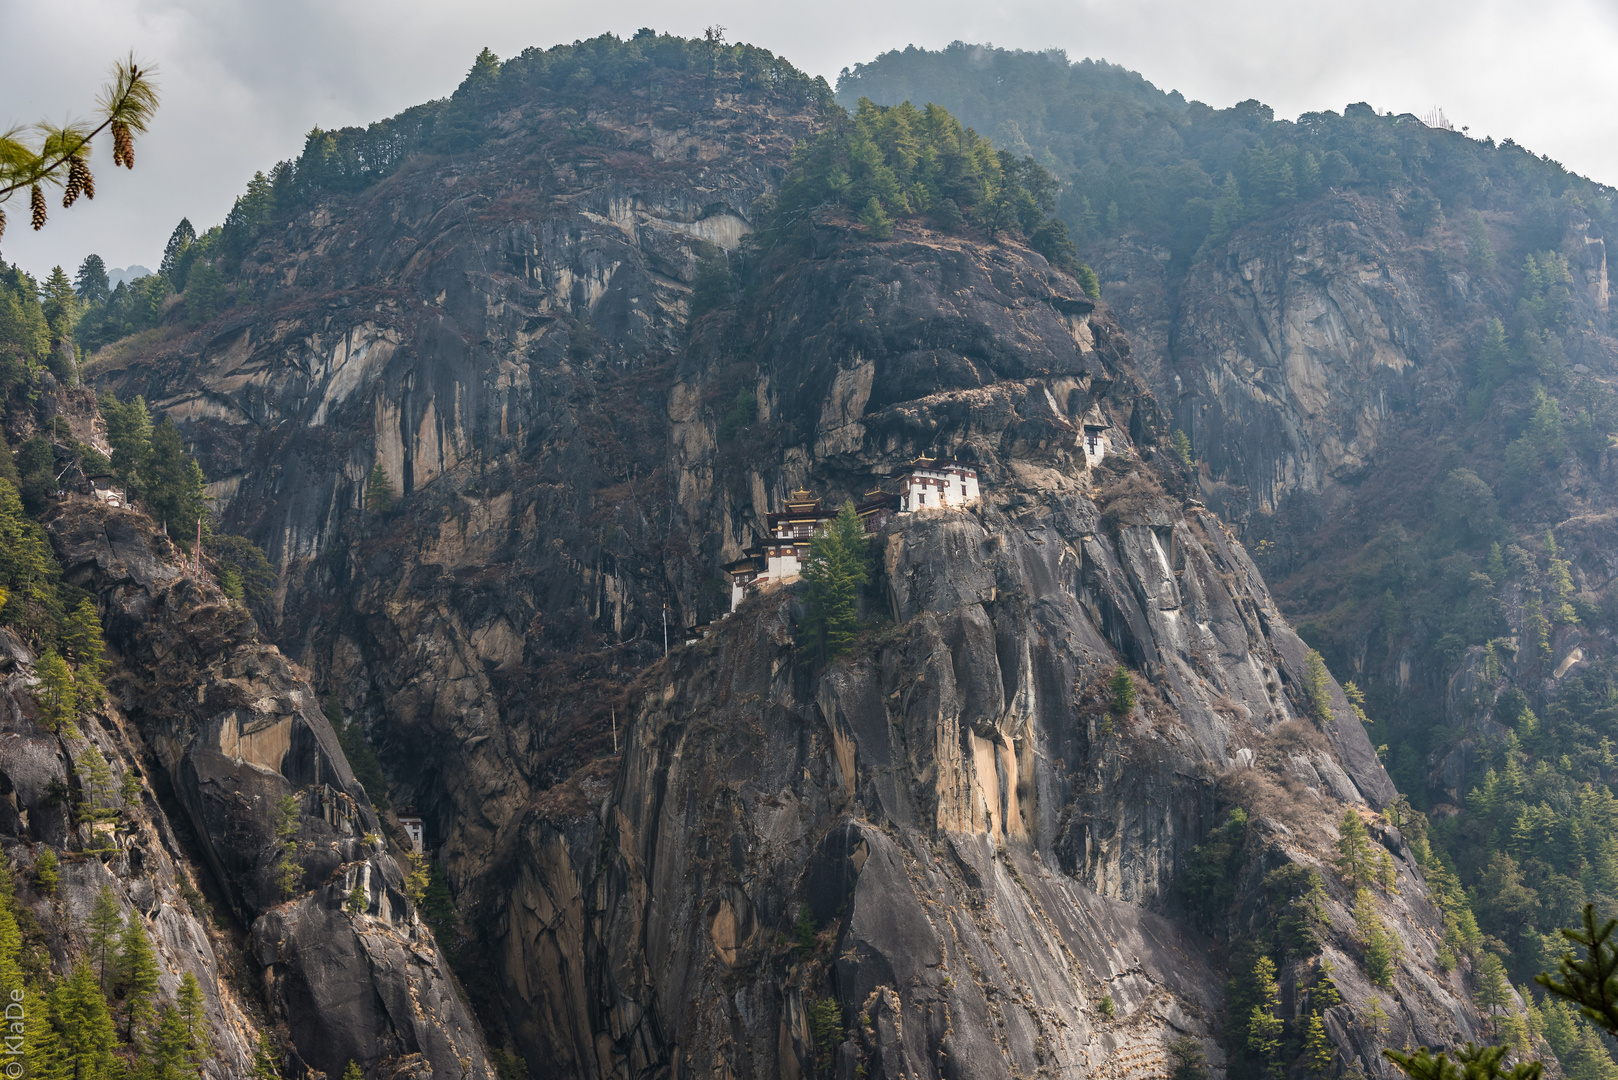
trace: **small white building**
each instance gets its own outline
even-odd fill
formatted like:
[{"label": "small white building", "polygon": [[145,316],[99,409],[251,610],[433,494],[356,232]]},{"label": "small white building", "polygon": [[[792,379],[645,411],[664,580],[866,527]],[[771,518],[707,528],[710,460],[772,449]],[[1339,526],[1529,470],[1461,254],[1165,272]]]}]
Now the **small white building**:
[{"label": "small white building", "polygon": [[424,836],[423,821],[420,817],[402,816],[398,818],[401,826],[407,834],[415,854],[419,855],[424,854]]},{"label": "small white building", "polygon": [[116,508],[123,508],[127,503],[125,492],[113,486],[111,477],[105,476],[97,476],[89,479],[90,489],[92,496],[109,507]]},{"label": "small white building", "polygon": [[1093,465],[1103,460],[1109,448],[1109,440],[1107,434],[1111,427],[1102,415],[1098,406],[1092,406],[1084,417],[1079,442],[1088,464]]},{"label": "small white building", "polygon": [[977,501],[979,496],[978,476],[974,467],[949,458],[922,458],[915,459],[908,471],[900,477],[899,512],[907,513],[930,508],[964,507]]}]

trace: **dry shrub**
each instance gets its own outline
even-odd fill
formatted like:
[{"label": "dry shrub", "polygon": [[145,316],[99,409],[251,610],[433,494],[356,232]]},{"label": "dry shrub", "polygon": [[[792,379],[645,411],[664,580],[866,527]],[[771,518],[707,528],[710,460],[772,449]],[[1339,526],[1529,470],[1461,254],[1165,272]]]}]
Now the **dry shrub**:
[{"label": "dry shrub", "polygon": [[1296,720],[1289,720],[1276,725],[1271,732],[1271,740],[1274,747],[1283,753],[1292,754],[1315,752],[1327,750],[1327,741],[1323,733],[1315,726]]},{"label": "dry shrub", "polygon": [[1104,483],[1095,494],[1095,499],[1104,520],[1112,522],[1144,516],[1147,510],[1163,504],[1167,498],[1163,489],[1153,474],[1142,468],[1134,468],[1117,480]]},{"label": "dry shrub", "polygon": [[1297,835],[1304,835],[1318,809],[1313,800],[1305,800],[1304,795],[1307,789],[1293,781],[1289,784],[1258,768],[1236,769],[1219,781],[1219,797],[1222,802],[1242,806],[1250,815],[1280,823]]}]

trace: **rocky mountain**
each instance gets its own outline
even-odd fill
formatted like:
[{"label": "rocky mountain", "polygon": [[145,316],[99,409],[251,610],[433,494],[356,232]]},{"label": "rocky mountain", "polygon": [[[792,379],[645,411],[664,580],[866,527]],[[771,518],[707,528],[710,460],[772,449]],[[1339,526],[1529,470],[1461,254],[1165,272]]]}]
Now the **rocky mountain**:
[{"label": "rocky mountain", "polygon": [[[478,1028],[432,937],[405,896],[405,877],[363,788],[355,781],[318,700],[302,674],[261,637],[251,617],[139,510],[109,507],[87,495],[69,494],[48,511],[44,522],[65,582],[97,603],[112,660],[108,699],[69,729],[46,720],[40,657],[11,629],[0,631],[3,649],[0,839],[13,868],[28,875],[31,887],[17,899],[36,964],[66,969],[90,956],[91,911],[104,888],[147,935],[156,952],[160,995],[172,998],[188,972],[204,990],[210,1077],[249,1076],[265,1055],[288,1075],[340,1074],[352,1060],[375,1076],[491,1077]],[[42,416],[91,444],[105,441],[93,397],[84,390],[52,389],[41,402]],[[60,851],[60,882],[49,883],[40,868]]]},{"label": "rocky mountain", "polygon": [[[146,399],[181,426],[211,480],[221,526],[257,540],[277,567],[273,637],[368,729],[397,804],[420,812],[460,910],[457,951],[489,1043],[516,1051],[534,1077],[1160,1075],[1174,1054],[1241,1075],[1296,1057],[1315,1016],[1335,1069],[1388,1075],[1378,1047],[1476,1038],[1482,1027],[1422,876],[1422,851],[1352,704],[1292,630],[1207,484],[1172,451],[1159,352],[1016,237],[901,218],[888,240],[826,207],[793,246],[743,250],[829,96],[752,51],[640,36],[479,67],[435,122],[456,137],[415,146],[377,180],[316,190],[264,228],[241,260],[235,308],[194,330],[180,324],[97,363],[98,386]],[[371,868],[374,902],[392,914],[385,859],[364,847],[371,813],[287,662],[248,674],[255,652],[201,583],[129,564],[95,514],[63,513],[51,526],[64,566],[141,619],[106,619],[115,644],[162,675],[124,706],[154,748],[202,837],[226,828],[236,784],[328,783],[349,817],[308,827],[336,843],[321,888],[290,908],[262,906],[261,865],[240,866],[220,840],[203,844],[271,971],[308,1063],[329,1072],[339,1027],[297,958],[328,932],[362,950],[394,948],[404,929],[364,937],[330,909],[352,865]],[[800,486],[835,504],[883,483],[924,451],[973,461],[986,493],[976,508],[901,515],[877,533],[866,627],[853,654],[825,663],[797,641],[804,597],[787,587],[750,599],[729,619],[720,567],[763,533],[764,517]],[[430,949],[404,969],[430,1010],[380,1040],[455,1071],[428,1047],[472,1047]],[[300,753],[290,774],[239,779],[225,745],[265,725]],[[1078,424],[1094,410],[1109,421],[1110,453],[1096,462],[1078,448]],[[1248,1037],[1248,1002],[1285,1019],[1273,1047]],[[179,671],[207,672],[196,706],[165,686],[172,655]],[[1118,665],[1133,673],[1139,703],[1113,709]],[[1368,868],[1338,872],[1339,828]],[[1353,821],[1367,822],[1375,850],[1353,847]],[[237,711],[223,724],[205,703],[218,694]]]},{"label": "rocky mountain", "polygon": [[[1279,607],[1340,677],[1356,682],[1398,788],[1433,819],[1435,844],[1485,937],[1519,984],[1557,962],[1560,927],[1578,919],[1585,902],[1618,914],[1618,878],[1598,869],[1616,823],[1578,810],[1580,792],[1609,792],[1616,778],[1599,750],[1612,728],[1615,613],[1611,478],[1618,348],[1611,321],[1605,236],[1618,222],[1618,193],[1521,146],[1357,104],[1283,121],[1254,100],[1215,110],[1102,63],[960,45],[888,54],[843,75],[838,100],[938,101],[981,129],[1016,138],[1067,181],[1062,211],[1130,343],[1137,368],[1197,462],[1200,497],[1238,531],[1272,586]],[[1500,898],[1520,887],[1531,900],[1512,915]],[[1535,818],[1559,824],[1529,837]]]},{"label": "rocky mountain", "polygon": [[[1286,122],[1255,101],[1218,111],[1104,63],[959,45],[891,53],[844,74],[839,99],[932,100],[956,109],[983,130],[1011,131],[1071,179],[1063,208],[1133,349],[1142,376],[1194,448],[1205,496],[1263,555],[1285,610],[1399,722],[1417,724],[1443,706],[1456,648],[1433,649],[1449,627],[1435,604],[1412,603],[1391,634],[1362,578],[1381,573],[1374,541],[1395,523],[1438,559],[1450,552],[1430,534],[1438,488],[1454,468],[1469,468],[1483,478],[1510,528],[1488,538],[1532,542],[1548,527],[1577,547],[1578,587],[1597,607],[1610,575],[1588,529],[1611,511],[1604,483],[1618,346],[1610,325],[1604,233],[1615,224],[1615,193],[1509,141],[1480,140],[1360,103]],[[1536,387],[1554,398],[1565,428],[1597,431],[1526,469],[1512,466],[1505,451],[1529,426]],[[1516,357],[1487,360],[1490,323],[1497,320]],[[1121,126],[1132,116],[1145,134],[1126,139]],[[1540,264],[1556,265],[1554,284],[1542,279]],[[1400,777],[1414,790],[1425,780],[1414,772]]]}]

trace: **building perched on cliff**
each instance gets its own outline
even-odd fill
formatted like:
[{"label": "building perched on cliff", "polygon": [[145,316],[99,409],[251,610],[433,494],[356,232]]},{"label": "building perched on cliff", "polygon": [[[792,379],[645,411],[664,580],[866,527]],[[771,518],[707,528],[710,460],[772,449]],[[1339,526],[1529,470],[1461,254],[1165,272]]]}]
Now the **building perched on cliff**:
[{"label": "building perched on cliff", "polygon": [[1094,465],[1103,460],[1109,448],[1108,432],[1110,426],[1101,412],[1099,406],[1092,406],[1082,420],[1082,431],[1079,439],[1087,464]]},{"label": "building perched on cliff", "polygon": [[[749,590],[775,583],[796,580],[809,553],[809,544],[816,530],[824,523],[835,517],[838,512],[800,488],[786,501],[784,510],[766,515],[767,537],[747,550],[741,558],[724,566],[732,584],[731,611],[735,610]],[[854,507],[868,533],[884,526],[899,506],[900,497],[873,489]]]},{"label": "building perched on cliff", "polygon": [[900,479],[899,512],[906,513],[929,508],[963,507],[977,501],[979,497],[978,473],[974,467],[950,458],[941,457],[933,458],[922,457],[916,459]]},{"label": "building perched on cliff", "polygon": [[834,517],[835,513],[824,506],[822,500],[812,497],[806,489],[799,489],[786,501],[784,510],[766,515],[767,538],[747,550],[742,557],[724,567],[732,582],[732,611],[740,604],[748,589],[775,582],[795,580],[801,572],[802,560],[808,556],[810,539],[821,523]]}]

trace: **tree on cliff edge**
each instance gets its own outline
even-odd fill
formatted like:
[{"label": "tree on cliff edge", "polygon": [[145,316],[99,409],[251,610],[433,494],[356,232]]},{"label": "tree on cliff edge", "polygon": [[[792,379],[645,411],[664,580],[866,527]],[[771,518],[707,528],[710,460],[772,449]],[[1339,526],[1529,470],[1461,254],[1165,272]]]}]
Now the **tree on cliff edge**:
[{"label": "tree on cliff edge", "polygon": [[823,659],[839,655],[851,646],[858,630],[857,603],[859,592],[870,580],[869,543],[861,520],[851,502],[845,502],[837,517],[817,531],[811,541],[810,553],[804,564],[802,575],[808,585],[809,610],[805,620],[805,628],[819,646]]}]

